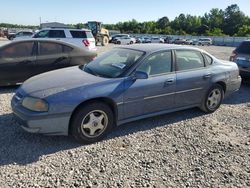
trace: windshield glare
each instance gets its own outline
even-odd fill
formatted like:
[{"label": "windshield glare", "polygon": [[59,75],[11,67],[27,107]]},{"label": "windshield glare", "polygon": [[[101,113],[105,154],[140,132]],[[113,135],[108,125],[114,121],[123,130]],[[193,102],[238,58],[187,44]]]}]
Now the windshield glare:
[{"label": "windshield glare", "polygon": [[133,65],[143,55],[143,52],[129,49],[125,49],[119,48],[121,49],[114,49],[98,57],[94,60],[86,65],[83,69],[84,71],[97,76],[112,78],[116,78],[119,77]]}]

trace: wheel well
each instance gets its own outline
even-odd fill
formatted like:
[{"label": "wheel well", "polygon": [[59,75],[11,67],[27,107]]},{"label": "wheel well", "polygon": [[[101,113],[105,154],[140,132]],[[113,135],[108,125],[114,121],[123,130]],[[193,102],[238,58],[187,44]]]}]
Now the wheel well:
[{"label": "wheel well", "polygon": [[114,119],[115,123],[117,120],[117,116],[118,112],[116,103],[111,99],[103,97],[98,98],[90,99],[79,104],[73,111],[70,118],[68,132],[70,135],[70,130],[72,119],[75,113],[85,105],[90,103],[97,102],[103,103],[109,106],[112,111],[114,115]]},{"label": "wheel well", "polygon": [[215,83],[219,85],[222,86],[224,93],[226,92],[226,84],[224,82],[220,81],[220,82]]}]

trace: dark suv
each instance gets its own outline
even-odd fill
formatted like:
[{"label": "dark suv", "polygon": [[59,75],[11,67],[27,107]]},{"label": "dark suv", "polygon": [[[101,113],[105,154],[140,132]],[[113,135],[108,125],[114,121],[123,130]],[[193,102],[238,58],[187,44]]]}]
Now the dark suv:
[{"label": "dark suv", "polygon": [[246,78],[246,77],[250,78],[250,40],[245,40],[247,41],[243,41],[233,52],[230,58],[230,61],[234,61],[238,65],[240,72],[240,74],[241,76]]}]

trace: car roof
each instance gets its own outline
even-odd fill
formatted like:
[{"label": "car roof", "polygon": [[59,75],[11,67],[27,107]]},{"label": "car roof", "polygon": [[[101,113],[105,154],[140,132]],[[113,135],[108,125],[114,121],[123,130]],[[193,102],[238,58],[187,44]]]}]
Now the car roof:
[{"label": "car roof", "polygon": [[195,50],[202,51],[202,52],[204,51],[198,48],[186,46],[179,45],[167,44],[133,44],[135,45],[126,46],[116,47],[119,48],[124,48],[134,50],[142,51],[148,53],[159,51],[165,50],[169,50],[184,49]]},{"label": "car roof", "polygon": [[38,41],[45,42],[50,42],[60,44],[65,45],[78,50],[85,50],[73,44],[59,40],[50,39],[42,38],[28,38],[30,39],[25,39],[21,40],[13,41],[9,43],[7,43],[7,44],[0,47],[1,48],[12,44],[26,42],[40,42]]},{"label": "car roof", "polygon": [[46,30],[65,30],[78,31],[91,31],[91,30],[83,28],[84,29],[80,29],[68,28],[58,28],[55,27],[51,28],[44,28],[39,31]]}]

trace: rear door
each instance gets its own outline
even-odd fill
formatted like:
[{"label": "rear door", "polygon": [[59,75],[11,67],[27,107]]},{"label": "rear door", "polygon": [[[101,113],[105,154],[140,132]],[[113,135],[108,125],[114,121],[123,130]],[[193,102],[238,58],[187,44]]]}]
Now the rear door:
[{"label": "rear door", "polygon": [[24,81],[32,76],[33,69],[34,67],[34,63],[36,59],[34,47],[35,47],[34,42],[20,42],[16,43],[13,43],[9,45],[5,48],[1,50],[0,55],[0,82],[3,83],[20,83]]},{"label": "rear door", "polygon": [[205,63],[204,59],[202,55],[199,51],[193,50],[176,50],[175,52],[176,56],[175,60],[176,66],[176,92],[175,99],[176,107],[183,107],[198,104],[200,104],[208,89],[209,88],[212,75],[212,73],[209,68],[210,67],[205,67]]},{"label": "rear door", "polygon": [[69,47],[59,43],[46,41],[39,41],[38,44],[38,53],[36,62],[35,71],[34,69],[35,74],[39,74],[45,72],[53,70],[70,66],[70,59],[69,54],[68,52],[72,50],[71,47]]}]

